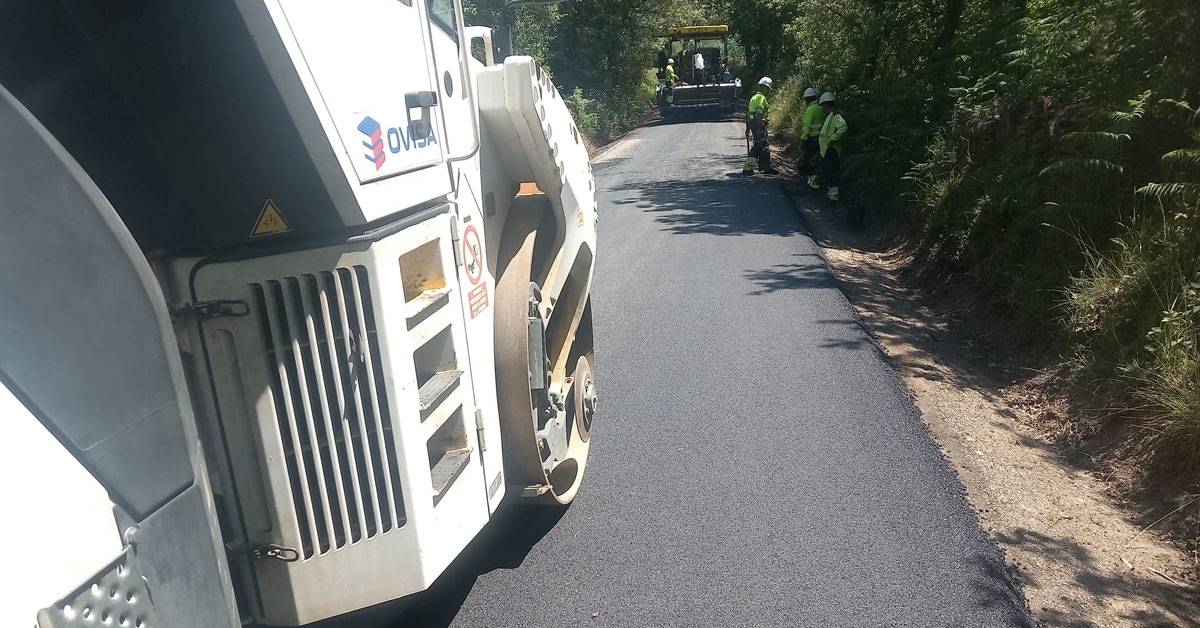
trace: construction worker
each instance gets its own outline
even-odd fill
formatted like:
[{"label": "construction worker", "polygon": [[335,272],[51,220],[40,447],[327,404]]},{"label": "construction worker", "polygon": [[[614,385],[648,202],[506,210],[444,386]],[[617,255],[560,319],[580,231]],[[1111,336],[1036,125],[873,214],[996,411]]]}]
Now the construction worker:
[{"label": "construction worker", "polygon": [[767,98],[773,90],[773,81],[768,77],[763,77],[758,83],[758,91],[750,98],[746,122],[746,137],[753,139],[743,170],[744,175],[752,173],[757,160],[758,172],[774,175],[775,171],[771,166],[770,161],[768,137],[769,107]]},{"label": "construction worker", "polygon": [[837,107],[836,96],[831,92],[826,92],[819,98],[819,103],[826,116],[819,135],[819,148],[822,159],[822,169],[825,182],[828,189],[827,195],[829,200],[835,203],[840,201],[840,191],[839,187],[841,140],[847,131],[847,124]]},{"label": "construction worker", "polygon": [[668,58],[666,66],[664,70],[664,79],[665,83],[663,91],[667,105],[673,105],[674,97],[673,90],[678,81],[678,77],[675,71],[673,58]]},{"label": "construction worker", "polygon": [[803,118],[800,137],[802,150],[798,173],[802,176],[807,175],[807,181],[809,186],[814,189],[819,189],[820,185],[818,175],[821,157],[818,139],[826,117],[821,105],[817,102],[818,98],[817,91],[812,86],[805,90],[803,96],[807,105]]}]

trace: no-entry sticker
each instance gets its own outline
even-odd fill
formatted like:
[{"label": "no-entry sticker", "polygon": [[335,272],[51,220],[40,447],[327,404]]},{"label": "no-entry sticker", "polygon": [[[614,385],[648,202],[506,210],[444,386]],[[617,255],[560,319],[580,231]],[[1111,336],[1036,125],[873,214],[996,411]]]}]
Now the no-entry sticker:
[{"label": "no-entry sticker", "polygon": [[464,231],[462,240],[463,254],[463,259],[468,279],[472,285],[478,284],[482,279],[483,271],[483,261],[481,241],[475,225],[468,225]]}]

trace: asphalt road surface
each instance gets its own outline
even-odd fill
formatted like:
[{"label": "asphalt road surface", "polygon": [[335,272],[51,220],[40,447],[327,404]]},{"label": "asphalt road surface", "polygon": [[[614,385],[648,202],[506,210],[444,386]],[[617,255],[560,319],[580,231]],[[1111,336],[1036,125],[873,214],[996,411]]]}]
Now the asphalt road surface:
[{"label": "asphalt road surface", "polygon": [[649,126],[628,136],[594,161],[600,192],[600,240],[594,297],[600,406],[586,482],[576,502],[566,511],[504,511],[429,592],[341,620],[347,626],[554,627],[558,626],[681,627],[977,627],[1032,626],[1022,594],[965,500],[962,487],[930,438],[900,379],[863,330],[789,200],[770,178],[737,176],[744,149],[741,128],[735,121]]}]

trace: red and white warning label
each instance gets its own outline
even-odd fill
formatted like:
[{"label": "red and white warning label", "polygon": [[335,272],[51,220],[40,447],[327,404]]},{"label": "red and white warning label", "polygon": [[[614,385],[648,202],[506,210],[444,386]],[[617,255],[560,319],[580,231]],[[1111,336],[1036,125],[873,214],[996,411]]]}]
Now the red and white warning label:
[{"label": "red and white warning label", "polygon": [[476,317],[487,308],[489,304],[488,299],[487,284],[484,283],[470,290],[469,295],[470,310],[472,319]]}]

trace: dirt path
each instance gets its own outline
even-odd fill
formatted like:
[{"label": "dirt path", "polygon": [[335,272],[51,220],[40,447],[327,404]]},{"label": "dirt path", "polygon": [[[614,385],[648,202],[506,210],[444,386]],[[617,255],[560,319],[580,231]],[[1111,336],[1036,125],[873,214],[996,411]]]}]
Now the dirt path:
[{"label": "dirt path", "polygon": [[1151,530],[1145,532],[1116,504],[1104,482],[1090,472],[1086,462],[1044,436],[1045,418],[1026,415],[1028,397],[1033,373],[987,349],[977,331],[995,323],[984,314],[961,309],[963,291],[950,287],[951,295],[935,293],[906,271],[909,265],[902,248],[883,246],[875,233],[850,234],[842,228],[842,212],[822,208],[821,202],[789,184],[796,204],[862,319],[900,371],[932,433],[963,482],[982,523],[1004,551],[1010,569],[1024,586],[1033,616],[1047,627],[1140,628],[1166,626],[1200,626],[1200,589],[1190,580],[1193,569],[1183,552]]}]

